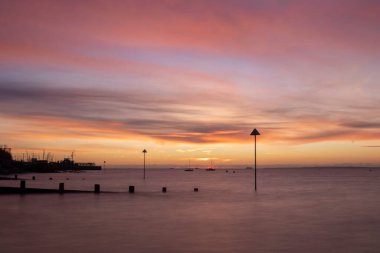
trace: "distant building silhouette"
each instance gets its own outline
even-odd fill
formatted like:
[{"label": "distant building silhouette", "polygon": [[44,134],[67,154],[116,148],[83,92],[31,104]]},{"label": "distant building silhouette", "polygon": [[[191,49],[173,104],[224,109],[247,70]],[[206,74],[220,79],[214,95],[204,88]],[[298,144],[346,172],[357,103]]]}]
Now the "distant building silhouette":
[{"label": "distant building silhouette", "polygon": [[0,147],[0,170],[4,169],[8,169],[12,167],[13,157],[12,159],[11,149],[5,146],[1,146],[3,147]]}]

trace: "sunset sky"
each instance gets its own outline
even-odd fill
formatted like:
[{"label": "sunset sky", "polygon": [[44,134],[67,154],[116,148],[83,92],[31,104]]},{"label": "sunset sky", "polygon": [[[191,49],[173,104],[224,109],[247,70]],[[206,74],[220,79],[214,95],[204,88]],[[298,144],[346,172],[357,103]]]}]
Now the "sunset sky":
[{"label": "sunset sky", "polygon": [[255,127],[263,134],[258,137],[258,161],[260,166],[293,165],[380,164],[380,1],[348,0],[256,1],[252,0],[186,1],[162,0],[108,1],[27,1],[1,0],[0,5],[0,145],[11,146],[16,157],[26,152],[42,155],[42,150],[54,153],[56,159],[67,158],[74,149],[77,161],[133,166],[142,162],[142,149],[148,149],[147,162],[152,166],[187,166],[189,158],[194,166],[207,166],[211,157],[217,166],[251,166],[253,159],[253,138],[249,134]]}]

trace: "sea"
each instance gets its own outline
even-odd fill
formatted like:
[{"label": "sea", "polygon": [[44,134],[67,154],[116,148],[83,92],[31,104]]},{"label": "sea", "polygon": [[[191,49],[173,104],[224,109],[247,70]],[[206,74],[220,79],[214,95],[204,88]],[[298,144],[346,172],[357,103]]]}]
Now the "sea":
[{"label": "sea", "polygon": [[[142,169],[107,169],[100,171],[88,171],[79,173],[21,174],[20,178],[26,179],[26,187],[57,189],[59,183],[65,183],[65,189],[94,191],[94,184],[100,184],[101,193],[29,194],[0,194],[0,253],[51,252],[67,253],[74,252],[131,252],[200,253],[213,252],[218,253],[287,252],[291,253],[320,252],[349,253],[380,252],[380,168],[337,168],[266,168],[257,170],[257,191],[254,190],[254,169],[234,169],[210,171],[203,170],[185,171],[181,169],[147,169],[145,180]],[[19,186],[19,180],[2,180],[0,186]],[[128,188],[135,185],[135,193],[128,193]],[[166,187],[167,193],[162,193],[162,187]]]}]

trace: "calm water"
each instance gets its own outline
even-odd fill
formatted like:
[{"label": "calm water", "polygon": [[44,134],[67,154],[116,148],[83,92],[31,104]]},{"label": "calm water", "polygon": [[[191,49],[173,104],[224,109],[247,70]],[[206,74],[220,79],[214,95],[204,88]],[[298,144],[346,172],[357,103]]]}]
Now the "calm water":
[{"label": "calm water", "polygon": [[[106,193],[98,195],[90,194],[0,195],[0,252],[174,252],[346,252],[380,252],[380,169],[351,169],[265,169],[258,172],[259,189],[256,194],[253,190],[253,171],[246,170],[206,172],[202,170],[191,172],[176,170],[147,170],[147,180],[142,180],[142,170],[110,170],[98,172],[50,174],[35,174],[21,175],[25,178],[37,177],[36,181],[28,180],[26,186],[53,188],[57,188],[58,182],[64,182],[67,189],[92,189],[95,182],[101,184],[101,190],[121,192],[116,194]],[[128,185],[136,185],[136,194],[121,193],[128,190]],[[0,181],[1,185],[18,185],[18,182]],[[162,185],[169,189],[166,194],[160,192]],[[193,187],[199,187],[199,192],[193,192]]]}]

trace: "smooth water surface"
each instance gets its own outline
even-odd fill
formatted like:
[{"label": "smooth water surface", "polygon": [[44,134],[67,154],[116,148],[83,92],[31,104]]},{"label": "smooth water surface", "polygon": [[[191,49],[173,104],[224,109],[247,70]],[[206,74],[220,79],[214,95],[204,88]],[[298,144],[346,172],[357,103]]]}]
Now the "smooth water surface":
[{"label": "smooth water surface", "polygon": [[[57,188],[59,182],[64,182],[66,189],[92,190],[95,183],[100,183],[102,191],[117,192],[96,194],[70,194],[0,195],[0,252],[196,252],[380,252],[380,170],[359,168],[310,168],[306,169],[264,169],[258,171],[258,192],[253,191],[253,170],[218,171],[210,172],[202,170],[187,172],[180,170],[148,170],[146,180],[142,179],[142,170],[110,169],[98,172],[43,174],[28,174],[19,176],[29,179],[34,175],[36,180],[27,180],[27,187]],[[19,185],[18,181],[0,181],[0,185]],[[129,184],[136,187],[136,194],[127,193]],[[163,186],[167,187],[168,193],[160,192]],[[200,192],[193,192],[193,187],[198,187]]]}]

